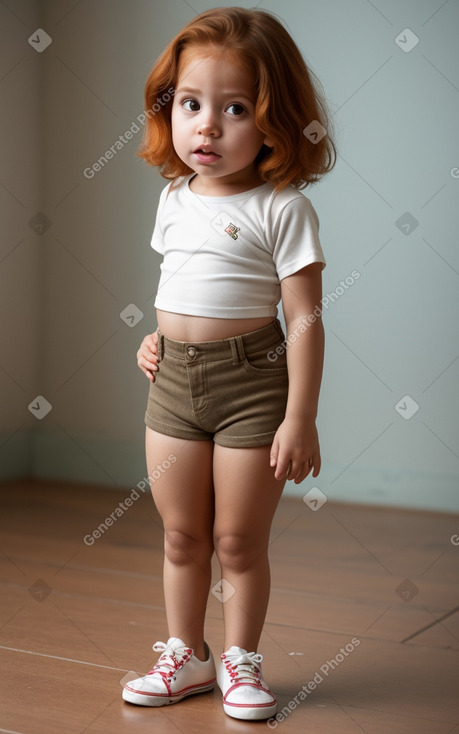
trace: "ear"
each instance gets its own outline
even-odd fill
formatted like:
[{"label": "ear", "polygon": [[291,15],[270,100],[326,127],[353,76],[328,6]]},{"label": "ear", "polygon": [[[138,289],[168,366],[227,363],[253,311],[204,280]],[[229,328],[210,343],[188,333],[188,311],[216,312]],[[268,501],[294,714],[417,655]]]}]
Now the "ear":
[{"label": "ear", "polygon": [[270,137],[266,137],[263,142],[263,144],[270,148],[273,148],[274,146],[274,142]]}]

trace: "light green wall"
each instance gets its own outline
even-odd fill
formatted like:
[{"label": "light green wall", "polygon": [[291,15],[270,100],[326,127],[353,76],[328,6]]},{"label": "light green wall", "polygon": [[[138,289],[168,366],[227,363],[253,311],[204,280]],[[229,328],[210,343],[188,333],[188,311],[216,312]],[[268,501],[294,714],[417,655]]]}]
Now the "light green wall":
[{"label": "light green wall", "polygon": [[[143,417],[149,385],[136,366],[136,350],[144,335],[156,327],[153,306],[160,261],[149,245],[159,193],[165,181],[136,157],[140,131],[90,180],[82,174],[133,124],[143,108],[143,86],[150,67],[165,44],[194,14],[214,5],[210,2],[99,0],[83,3],[48,1],[0,5],[3,43],[0,117],[2,133],[0,208],[4,225],[0,256],[0,284],[2,300],[0,374],[0,479],[33,476],[133,487],[145,474]],[[326,357],[319,420],[323,465],[321,475],[285,490],[301,496],[316,486],[332,500],[459,511],[459,343],[457,338],[459,269],[458,226],[459,163],[456,126],[459,115],[458,2],[374,0],[286,0],[257,5],[280,16],[325,88],[336,127],[339,160],[333,173],[307,192],[320,216],[322,242],[328,263],[324,273],[324,294],[334,301],[325,309]],[[53,407],[40,422],[27,408],[41,394]],[[53,42],[40,54],[27,39],[42,27]],[[133,302],[145,317],[132,329],[119,316]],[[36,234],[27,222],[39,211],[52,223],[44,234]],[[419,224],[407,235],[397,222],[408,212]],[[331,296],[353,270],[361,274],[350,287]],[[420,408],[407,420],[408,403],[406,395]],[[414,34],[420,40],[407,53]]]}]

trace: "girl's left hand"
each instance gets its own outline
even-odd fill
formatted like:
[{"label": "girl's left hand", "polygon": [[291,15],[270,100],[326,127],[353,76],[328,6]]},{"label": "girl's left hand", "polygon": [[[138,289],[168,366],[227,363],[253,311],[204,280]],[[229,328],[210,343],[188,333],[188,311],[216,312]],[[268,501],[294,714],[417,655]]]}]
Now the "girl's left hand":
[{"label": "girl's left hand", "polygon": [[270,466],[275,468],[275,477],[278,481],[284,478],[291,479],[297,484],[304,480],[313,469],[312,477],[316,477],[320,473],[321,459],[317,429],[314,420],[306,420],[298,418],[285,418],[276,432],[270,452]]}]

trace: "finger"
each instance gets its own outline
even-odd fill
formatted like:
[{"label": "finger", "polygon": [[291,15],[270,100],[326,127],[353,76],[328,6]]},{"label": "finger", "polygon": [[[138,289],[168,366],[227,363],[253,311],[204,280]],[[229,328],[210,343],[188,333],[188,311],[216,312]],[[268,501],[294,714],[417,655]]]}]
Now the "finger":
[{"label": "finger", "polygon": [[294,480],[296,484],[303,480],[306,475],[307,477],[308,470],[307,463],[302,462],[298,461],[292,461],[289,466],[286,475],[288,480]]},{"label": "finger", "polygon": [[158,355],[157,344],[150,339],[144,343],[139,351],[143,354],[151,359],[158,360]]},{"label": "finger", "polygon": [[158,339],[156,334],[152,334],[147,337],[145,341],[146,346],[152,351],[156,354],[158,350]]},{"label": "finger", "polygon": [[150,381],[154,382],[155,380],[154,374],[148,370],[142,367],[140,367],[141,370],[146,376]]},{"label": "finger", "polygon": [[159,366],[154,362],[147,359],[142,355],[139,355],[137,361],[137,363],[140,369],[145,372],[146,371],[155,372],[159,370]]},{"label": "finger", "polygon": [[279,481],[285,478],[286,478],[286,474],[284,469],[284,472],[277,464],[274,475],[275,479]]},{"label": "finger", "polygon": [[157,366],[158,360],[156,356],[144,351],[141,350],[136,354],[138,363],[146,367],[150,368],[150,366]]},{"label": "finger", "polygon": [[298,483],[299,477],[304,475],[305,469],[305,465],[306,464],[302,463],[298,465],[298,470],[292,468],[292,470],[286,478],[294,480],[297,484]]},{"label": "finger", "polygon": [[141,352],[141,356],[151,361],[156,363],[158,360],[158,356],[156,351],[147,346],[145,346],[145,347]]},{"label": "finger", "polygon": [[319,474],[321,466],[321,462],[320,451],[316,452],[309,461],[309,471],[312,471],[312,476],[315,477]]},{"label": "finger", "polygon": [[159,371],[159,366],[156,364],[148,361],[148,360],[143,359],[138,361],[138,366],[144,371],[155,372]]},{"label": "finger", "polygon": [[318,456],[314,456],[313,458],[308,460],[302,465],[302,469],[294,479],[295,484],[299,484],[312,472],[312,476],[314,477],[318,476],[321,467],[320,454]]},{"label": "finger", "polygon": [[150,352],[157,355],[158,347],[158,341],[154,334],[149,334],[151,335],[146,335],[142,341],[138,351],[139,353]]},{"label": "finger", "polygon": [[143,360],[151,362],[156,364],[158,361],[158,357],[157,352],[152,351],[147,345],[142,345],[138,350],[136,355],[138,360]]},{"label": "finger", "polygon": [[313,478],[317,477],[320,472],[321,468],[321,458],[320,453],[314,463],[314,470],[312,474]]},{"label": "finger", "polygon": [[279,480],[281,479],[288,478],[288,474],[291,470],[290,457],[284,457],[278,455],[276,465],[275,478]]},{"label": "finger", "polygon": [[272,445],[270,455],[270,466],[272,467],[276,467],[278,459],[278,444],[276,438],[275,438]]},{"label": "finger", "polygon": [[306,465],[308,464],[304,464],[303,463],[302,468],[295,478],[294,479],[294,483],[296,484],[300,484],[309,474],[312,468]]}]

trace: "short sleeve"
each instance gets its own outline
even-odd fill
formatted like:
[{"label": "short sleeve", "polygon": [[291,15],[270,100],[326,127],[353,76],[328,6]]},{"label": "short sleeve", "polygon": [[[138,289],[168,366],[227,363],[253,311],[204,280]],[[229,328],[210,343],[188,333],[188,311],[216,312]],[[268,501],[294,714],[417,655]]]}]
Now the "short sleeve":
[{"label": "short sleeve", "polygon": [[162,216],[166,200],[168,195],[170,184],[168,184],[162,191],[160,197],[157,210],[155,225],[151,241],[151,247],[162,255],[164,252],[164,241],[162,225]]},{"label": "short sleeve", "polygon": [[288,202],[278,214],[273,225],[273,259],[280,282],[284,278],[297,272],[304,267],[314,262],[322,262],[322,270],[326,264],[319,238],[319,221],[316,211],[308,198],[301,194]]}]

